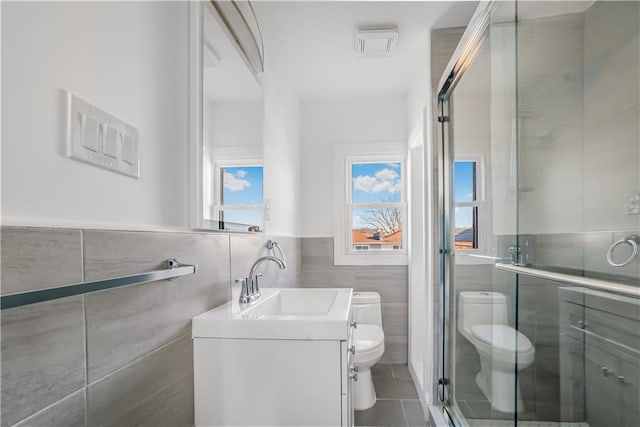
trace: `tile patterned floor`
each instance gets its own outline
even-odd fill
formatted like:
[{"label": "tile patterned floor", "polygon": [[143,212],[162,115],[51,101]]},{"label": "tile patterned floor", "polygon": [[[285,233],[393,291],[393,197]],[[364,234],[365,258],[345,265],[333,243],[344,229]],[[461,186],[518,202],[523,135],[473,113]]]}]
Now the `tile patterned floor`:
[{"label": "tile patterned floor", "polygon": [[411,427],[427,427],[428,423],[424,419],[423,412],[412,380],[407,365],[400,365],[378,364],[373,367],[372,376],[377,396],[377,402],[372,408],[365,411],[355,411],[355,426]]}]

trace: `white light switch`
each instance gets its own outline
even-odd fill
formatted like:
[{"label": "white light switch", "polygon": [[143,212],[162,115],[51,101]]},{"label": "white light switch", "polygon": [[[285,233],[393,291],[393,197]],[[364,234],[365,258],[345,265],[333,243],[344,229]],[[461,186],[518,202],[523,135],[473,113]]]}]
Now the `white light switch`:
[{"label": "white light switch", "polygon": [[118,142],[119,136],[118,131],[114,128],[105,124],[103,127],[104,140],[103,147],[103,152],[105,155],[115,159],[118,157]]},{"label": "white light switch", "polygon": [[136,178],[140,178],[139,138],[139,130],[107,112],[72,94],[67,92],[68,105],[66,125],[67,133],[67,155],[72,158]]},{"label": "white light switch", "polygon": [[122,159],[123,161],[132,165],[134,164],[136,155],[136,144],[133,140],[131,136],[123,133],[122,152]]},{"label": "white light switch", "polygon": [[83,124],[82,135],[82,146],[92,151],[97,152],[99,149],[99,125],[96,119],[90,116],[83,115],[82,120]]}]

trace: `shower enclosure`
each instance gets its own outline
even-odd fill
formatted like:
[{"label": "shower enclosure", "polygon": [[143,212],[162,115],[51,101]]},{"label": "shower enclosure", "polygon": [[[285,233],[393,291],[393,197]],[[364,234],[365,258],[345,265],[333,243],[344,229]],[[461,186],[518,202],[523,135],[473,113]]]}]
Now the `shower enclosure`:
[{"label": "shower enclosure", "polygon": [[481,2],[438,87],[437,150],[439,244],[434,259],[441,282],[436,294],[440,315],[436,395],[450,424],[457,426],[528,426],[640,427],[640,166],[640,3],[633,1],[509,2]]}]

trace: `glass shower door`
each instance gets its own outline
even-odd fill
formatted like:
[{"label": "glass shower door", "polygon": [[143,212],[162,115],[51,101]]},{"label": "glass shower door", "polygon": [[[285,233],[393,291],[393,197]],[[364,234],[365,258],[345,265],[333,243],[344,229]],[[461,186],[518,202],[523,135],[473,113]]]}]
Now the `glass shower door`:
[{"label": "glass shower door", "polygon": [[517,127],[515,99],[515,2],[501,2],[486,13],[483,32],[475,34],[475,41],[451,77],[451,83],[440,98],[439,120],[441,128],[440,164],[441,224],[441,256],[440,260],[443,316],[443,333],[439,391],[451,421],[456,425],[485,425],[493,420],[515,420],[518,403],[518,397],[513,386],[516,381],[516,359],[513,347],[517,338],[515,313],[517,298],[516,275],[496,271],[494,265],[505,247],[517,247]]}]

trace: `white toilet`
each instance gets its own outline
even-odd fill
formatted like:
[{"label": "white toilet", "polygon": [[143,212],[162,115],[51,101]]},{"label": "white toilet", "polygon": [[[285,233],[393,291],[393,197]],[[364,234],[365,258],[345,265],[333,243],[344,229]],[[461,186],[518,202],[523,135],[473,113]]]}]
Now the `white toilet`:
[{"label": "white toilet", "polygon": [[357,380],[354,385],[353,400],[355,410],[365,410],[370,408],[376,403],[376,396],[371,374],[371,367],[379,361],[385,351],[382,325],[380,295],[374,292],[354,292],[352,300],[352,320],[358,323],[353,333],[353,344],[355,348],[354,361],[358,367]]},{"label": "white toilet", "polygon": [[461,334],[474,345],[480,356],[481,370],[476,376],[476,383],[496,410],[507,413],[520,412],[524,409],[520,391],[520,383],[514,389],[516,361],[517,355],[517,369],[521,370],[531,365],[535,357],[535,350],[529,339],[523,334],[508,325],[508,298],[503,294],[495,292],[460,292],[458,299],[458,329]]}]

